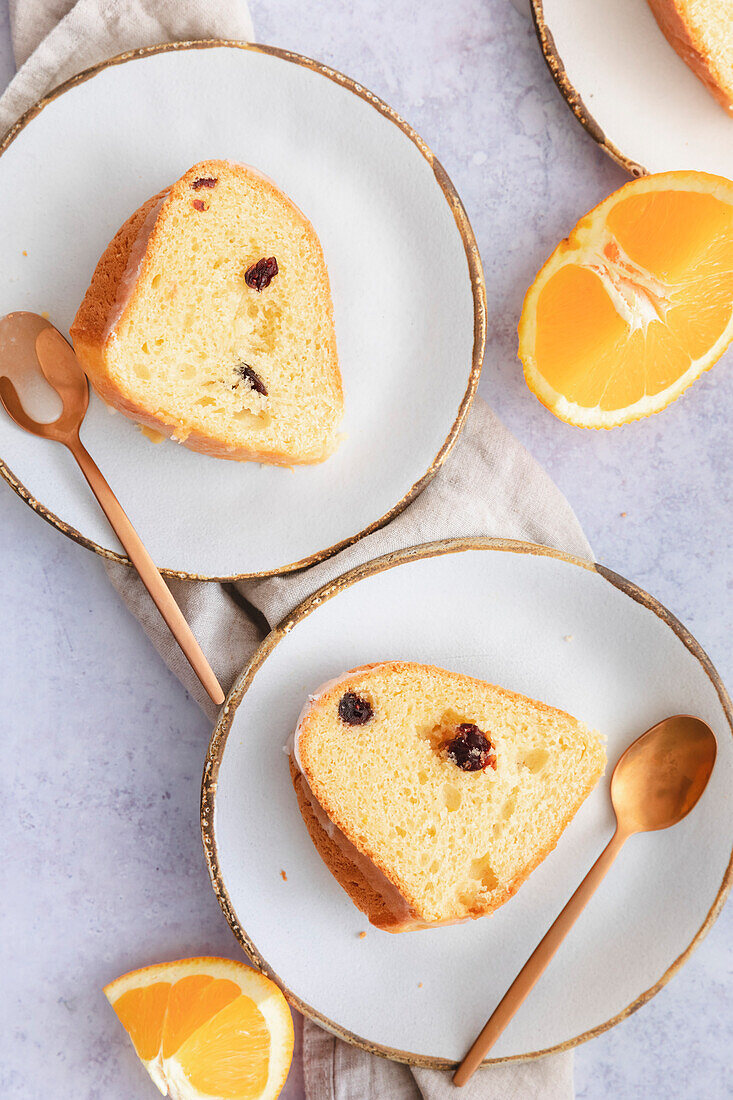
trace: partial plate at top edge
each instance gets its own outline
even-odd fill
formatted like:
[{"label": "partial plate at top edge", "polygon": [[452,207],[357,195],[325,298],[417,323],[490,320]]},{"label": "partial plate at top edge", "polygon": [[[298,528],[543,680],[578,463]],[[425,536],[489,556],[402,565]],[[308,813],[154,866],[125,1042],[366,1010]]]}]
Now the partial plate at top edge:
[{"label": "partial plate at top edge", "polygon": [[658,26],[647,0],[617,0],[612,4],[600,4],[593,0],[528,0],[540,47],[553,79],[571,111],[598,145],[633,176],[687,168],[733,178],[733,119],[674,50]]}]

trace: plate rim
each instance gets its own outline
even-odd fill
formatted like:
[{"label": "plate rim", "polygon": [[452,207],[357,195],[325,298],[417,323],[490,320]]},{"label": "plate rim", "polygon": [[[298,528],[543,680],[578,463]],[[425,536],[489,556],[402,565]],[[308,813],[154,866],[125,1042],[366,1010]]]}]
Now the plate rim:
[{"label": "plate rim", "polygon": [[544,59],[556,85],[570,110],[586,131],[607,155],[634,178],[650,174],[648,169],[633,159],[628,157],[608,138],[602,128],[590,112],[579,92],[570,79],[556,45],[553,34],[546,21],[544,10],[544,0],[530,0],[530,8],[534,27]]},{"label": "plate rim", "polygon": [[[371,1042],[342,1027],[293,993],[263,957],[240,922],[226,888],[219,861],[215,827],[218,774],[234,716],[258,670],[283,638],[315,609],[358,581],[412,561],[468,551],[506,552],[554,558],[596,574],[659,617],[674,632],[689,652],[695,657],[715,688],[730,730],[733,736],[733,704],[720,676],[703,648],[674,614],[641,587],[603,565],[548,546],[526,541],[478,536],[438,540],[394,551],[359,565],[332,580],[301,602],[267,635],[235,679],[212,733],[206,756],[201,785],[200,821],[204,853],[213,890],[230,928],[253,966],[279,986],[289,1003],[302,1014],[345,1041],[364,1050],[406,1064],[438,1069],[452,1068],[458,1063],[442,1057],[423,1055]],[[681,968],[715,922],[733,886],[733,849],[714,901],[693,938],[655,983],[607,1021],[551,1047],[510,1056],[484,1059],[483,1065],[533,1060],[572,1049],[617,1025],[654,997]]]},{"label": "plate rim", "polygon": [[[108,68],[163,53],[216,48],[235,48],[268,55],[296,64],[325,77],[365,101],[400,129],[412,142],[429,165],[453,215],[465,252],[473,302],[473,341],[468,382],[455,419],[443,443],[426,471],[387,512],[360,531],[297,561],[268,570],[220,575],[200,574],[158,565],[161,575],[172,579],[228,582],[282,575],[314,565],[325,560],[384,526],[404,510],[423,490],[436,474],[455,444],[477,390],[484,357],[487,329],[487,308],[485,279],[478,244],[460,195],[440,162],[420,135],[388,104],[357,81],[324,63],[286,49],[234,39],[193,39],[177,42],[166,42],[126,51],[87,68],[57,86],[30,106],[0,139],[0,157],[21,132],[45,107],[63,94]],[[52,526],[77,543],[107,559],[133,568],[129,557],[101,546],[55,514],[33,495],[0,457],[0,475],[25,503]]]}]

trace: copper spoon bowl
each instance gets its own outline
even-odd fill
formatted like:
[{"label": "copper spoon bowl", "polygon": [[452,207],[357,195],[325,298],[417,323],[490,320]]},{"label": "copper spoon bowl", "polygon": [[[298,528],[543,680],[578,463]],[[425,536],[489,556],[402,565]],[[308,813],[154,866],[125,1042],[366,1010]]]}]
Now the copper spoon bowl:
[{"label": "copper spoon bowl", "polygon": [[701,719],[687,715],[675,715],[653,726],[627,748],[616,765],[611,779],[611,798],[617,824],[614,836],[519,973],[456,1071],[452,1081],[459,1087],[465,1085],[515,1014],[542,974],[593,894],[602,881],[626,840],[635,833],[668,828],[678,823],[693,809],[706,787],[716,759],[717,745],[713,731]]},{"label": "copper spoon bowl", "polygon": [[[210,698],[218,705],[224,701],[224,693],[180,609],[126,514],[98,467],[81,442],[79,432],[89,401],[88,381],[71,347],[59,332],[44,317],[28,312],[14,312],[0,320],[0,402],[17,425],[32,434],[63,444],[75,458],[96,498],[166,623]],[[27,414],[9,374],[24,382],[38,374],[38,363],[43,376],[62,401],[62,410],[57,419],[50,422],[37,421]]]}]

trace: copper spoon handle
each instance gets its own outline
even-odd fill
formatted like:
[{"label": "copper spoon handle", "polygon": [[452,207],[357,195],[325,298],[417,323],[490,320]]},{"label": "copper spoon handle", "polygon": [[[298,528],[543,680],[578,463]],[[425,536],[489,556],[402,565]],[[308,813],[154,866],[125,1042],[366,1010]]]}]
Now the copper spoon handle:
[{"label": "copper spoon handle", "polygon": [[216,677],[174,598],[139,537],[128,517],[98,467],[77,436],[65,442],[81,469],[91,489],[154,602],[190,664],[212,701],[218,705],[223,703],[225,697]]},{"label": "copper spoon handle", "polygon": [[546,968],[589,900],[604,878],[630,833],[617,829],[613,837],[527,961],[464,1058],[453,1077],[454,1084],[459,1087],[465,1085],[511,1020]]}]

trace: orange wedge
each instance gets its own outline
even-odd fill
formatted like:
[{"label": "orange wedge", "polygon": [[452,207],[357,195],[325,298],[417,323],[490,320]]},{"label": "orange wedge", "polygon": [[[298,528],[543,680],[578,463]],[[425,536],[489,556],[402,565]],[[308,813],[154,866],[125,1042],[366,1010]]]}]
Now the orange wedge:
[{"label": "orange wedge", "polygon": [[543,404],[561,419],[580,427],[609,428],[661,411],[719,359],[733,337],[733,181],[693,171],[677,171],[635,179],[613,194],[579,221],[567,239],[560,243],[540,271],[526,294],[519,326],[519,350],[527,384]]},{"label": "orange wedge", "polygon": [[293,1051],[293,1026],[290,1010],[278,986],[244,964],[225,959],[203,957],[155,965],[123,975],[105,987],[104,992],[131,1039],[136,1052],[162,1094],[177,1100],[276,1100],[287,1078]]}]

